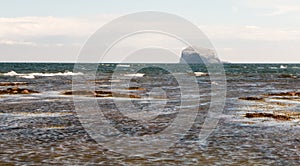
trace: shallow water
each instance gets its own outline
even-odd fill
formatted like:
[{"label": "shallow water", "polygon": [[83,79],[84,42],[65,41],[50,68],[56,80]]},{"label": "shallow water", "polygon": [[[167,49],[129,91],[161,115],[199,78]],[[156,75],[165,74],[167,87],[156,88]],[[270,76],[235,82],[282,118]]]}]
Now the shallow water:
[{"label": "shallow water", "polygon": [[[112,151],[96,143],[82,126],[76,112],[72,96],[62,95],[63,91],[72,90],[72,74],[53,74],[54,73],[65,73],[72,70],[72,64],[2,64],[0,70],[0,82],[26,82],[30,84],[18,87],[38,90],[40,94],[18,95],[0,95],[0,102],[0,161],[1,165],[7,164],[24,165],[52,164],[81,165],[85,164],[114,165],[194,165],[205,164],[209,165],[240,164],[300,165],[300,121],[296,119],[289,121],[283,121],[267,118],[257,118],[251,119],[244,117],[245,113],[252,112],[292,111],[299,112],[299,100],[281,99],[268,98],[266,102],[239,100],[238,97],[257,96],[273,93],[295,91],[299,91],[300,81],[299,77],[300,65],[294,64],[225,64],[227,84],[227,98],[223,114],[217,115],[220,120],[217,127],[204,143],[199,144],[197,137],[203,123],[210,104],[210,90],[211,84],[208,76],[203,76],[196,77],[200,91],[199,111],[191,130],[171,147],[165,151],[147,155],[126,156]],[[166,73],[148,70],[138,71],[146,74],[130,75],[135,77],[130,81],[131,86],[145,87],[145,92],[131,90],[130,92],[137,93],[142,97],[138,99],[116,98],[119,100],[130,100],[135,107],[145,110],[154,117],[158,114],[152,110],[159,110],[162,103],[166,103],[162,117],[155,123],[148,119],[150,125],[155,126],[151,129],[127,119],[119,119],[119,115],[114,104],[115,98],[97,98],[97,102],[105,114],[119,131],[131,135],[145,135],[159,132],[172,123],[173,115],[177,113],[181,102],[180,89],[176,80],[173,76],[182,74],[179,68],[177,73]],[[91,80],[96,86],[96,90],[109,90],[111,82],[121,83],[129,76],[125,74],[117,80],[112,81],[110,77],[116,64],[101,65],[96,81]],[[30,73],[53,73],[50,75],[35,75],[35,77],[21,77],[25,74],[30,76]],[[205,67],[194,65],[193,70],[199,72],[206,72]],[[150,90],[157,87],[165,89],[166,94]],[[86,101],[94,97],[88,96],[78,96],[78,100]],[[21,75],[4,75],[12,70]],[[120,85],[118,92],[130,91]],[[184,100],[193,101],[198,96],[191,96]],[[150,105],[154,97],[157,101],[156,105]],[[130,65],[123,66],[125,71],[130,69]],[[134,116],[134,112],[127,112],[129,116]],[[190,105],[186,109],[191,109],[196,106]],[[289,77],[289,75],[296,76],[297,78]],[[281,65],[288,67],[281,69]],[[3,90],[9,87],[0,87]]]}]

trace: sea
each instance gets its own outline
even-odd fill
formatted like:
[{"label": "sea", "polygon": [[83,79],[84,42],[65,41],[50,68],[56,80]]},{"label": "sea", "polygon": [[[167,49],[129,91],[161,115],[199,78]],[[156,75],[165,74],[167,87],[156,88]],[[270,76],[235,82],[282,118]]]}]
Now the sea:
[{"label": "sea", "polygon": [[[214,82],[210,77],[213,73],[209,73],[206,66],[202,64],[189,64],[189,70],[179,64],[162,64],[158,65],[105,63],[97,65],[97,71],[88,68],[89,64],[84,64],[82,70],[74,70],[75,63],[0,63],[0,165],[137,165],[300,165],[300,64],[235,64],[227,63],[223,64],[225,80],[226,94],[221,112],[212,115],[218,120],[217,124],[210,129],[211,133],[199,143],[198,134],[201,130],[209,113],[211,103],[214,102],[212,96],[212,87],[218,87],[218,82]],[[112,127],[107,129],[116,129],[128,138],[159,134],[174,123],[184,100],[191,101],[197,100],[201,99],[197,105],[183,105],[186,112],[197,110],[192,126],[183,133],[173,133],[182,137],[177,141],[165,143],[171,145],[166,149],[157,148],[155,153],[144,154],[140,153],[147,150],[148,146],[129,146],[135,142],[123,142],[118,145],[125,153],[116,152],[106,141],[99,142],[88,127],[88,122],[81,119],[80,107],[75,107],[78,103],[91,100],[97,102],[99,109]],[[187,98],[181,99],[183,89],[178,79],[184,74],[195,80],[199,92],[198,96],[191,92],[193,87],[188,85],[184,87]],[[246,113],[265,113],[276,115],[292,116],[291,118],[279,119],[274,116],[248,118]],[[39,93],[25,94],[4,94],[8,88],[15,88],[32,90]],[[80,78],[81,87],[87,87],[85,92],[74,89],[77,78]],[[106,126],[98,124],[93,127],[100,131]],[[139,148],[141,152],[125,154],[135,148]],[[157,137],[146,137],[150,143]],[[141,123],[134,118],[142,118]],[[7,83],[16,83],[16,85],[7,85]],[[133,108],[142,112],[132,111]],[[114,77],[117,69],[118,76]],[[92,117],[97,120],[97,115]]]}]

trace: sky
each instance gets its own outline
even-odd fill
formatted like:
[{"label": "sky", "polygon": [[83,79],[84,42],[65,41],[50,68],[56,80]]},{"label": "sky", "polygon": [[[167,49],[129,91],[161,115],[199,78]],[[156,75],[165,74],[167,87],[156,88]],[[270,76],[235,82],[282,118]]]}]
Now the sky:
[{"label": "sky", "polygon": [[0,0],[0,62],[76,62],[77,57],[81,48],[90,36],[98,29],[105,24],[123,15],[144,11],[155,11],[166,12],[180,16],[192,22],[202,30],[211,42],[216,50],[219,58],[223,61],[242,63],[300,63],[300,0],[294,0],[193,0],[100,0],[28,0],[24,1],[14,0]]}]

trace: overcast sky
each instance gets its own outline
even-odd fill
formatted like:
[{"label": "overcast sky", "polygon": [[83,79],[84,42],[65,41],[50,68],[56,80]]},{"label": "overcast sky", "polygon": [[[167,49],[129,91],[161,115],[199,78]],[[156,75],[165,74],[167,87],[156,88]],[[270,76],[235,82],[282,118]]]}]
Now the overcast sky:
[{"label": "overcast sky", "polygon": [[0,0],[0,61],[28,61],[75,62],[79,51],[81,47],[91,34],[103,25],[116,18],[125,14],[142,11],[160,11],[175,14],[183,17],[197,25],[208,37],[217,51],[219,58],[224,61],[235,62],[283,62],[300,63],[300,0],[179,0],[71,0],[28,0],[24,1],[14,0]]}]

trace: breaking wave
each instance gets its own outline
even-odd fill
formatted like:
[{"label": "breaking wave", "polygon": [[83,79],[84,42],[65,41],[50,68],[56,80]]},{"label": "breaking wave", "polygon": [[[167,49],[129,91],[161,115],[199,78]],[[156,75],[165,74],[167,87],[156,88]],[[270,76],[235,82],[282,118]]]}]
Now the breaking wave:
[{"label": "breaking wave", "polygon": [[5,76],[15,76],[29,79],[33,79],[37,76],[45,77],[62,76],[70,76],[79,75],[83,75],[83,73],[79,72],[80,73],[75,73],[67,71],[62,73],[63,72],[53,73],[18,73],[14,71],[12,71],[2,74]]}]

